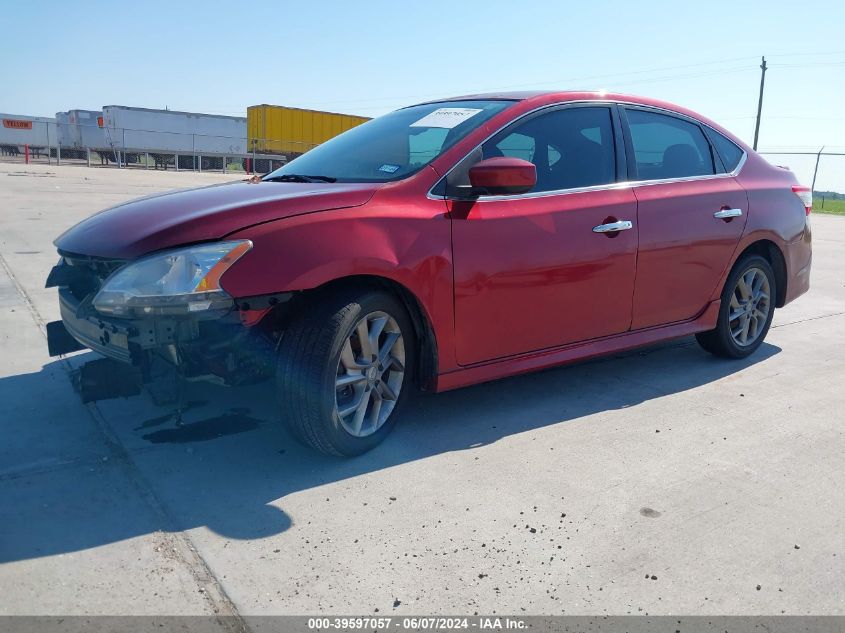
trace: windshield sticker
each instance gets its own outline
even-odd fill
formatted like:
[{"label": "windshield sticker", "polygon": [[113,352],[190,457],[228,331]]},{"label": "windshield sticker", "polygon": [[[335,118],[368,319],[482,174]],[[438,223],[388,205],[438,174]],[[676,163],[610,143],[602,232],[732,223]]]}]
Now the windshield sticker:
[{"label": "windshield sticker", "polygon": [[380,171],[392,174],[400,169],[400,165],[390,164],[383,164],[377,169]]},{"label": "windshield sticker", "polygon": [[438,108],[417,121],[411,124],[410,127],[426,127],[451,129],[462,123],[482,111],[481,109],[465,108]]}]

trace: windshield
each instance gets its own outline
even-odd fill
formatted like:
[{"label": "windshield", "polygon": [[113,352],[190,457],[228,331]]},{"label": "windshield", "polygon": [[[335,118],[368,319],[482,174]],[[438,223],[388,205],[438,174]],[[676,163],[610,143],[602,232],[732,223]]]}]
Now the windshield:
[{"label": "windshield", "polygon": [[395,111],[367,122],[331,139],[267,175],[264,180],[295,180],[341,182],[387,182],[405,178],[418,171],[470,132],[513,103],[505,100],[479,100],[443,102],[413,106]]}]

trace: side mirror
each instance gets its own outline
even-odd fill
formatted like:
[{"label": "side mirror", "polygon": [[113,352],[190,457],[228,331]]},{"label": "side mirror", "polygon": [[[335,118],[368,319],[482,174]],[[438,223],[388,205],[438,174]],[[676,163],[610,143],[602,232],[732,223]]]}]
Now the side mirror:
[{"label": "side mirror", "polygon": [[531,190],[536,184],[536,166],[530,162],[522,159],[509,157],[496,157],[480,161],[469,169],[469,179],[472,190],[480,192],[485,192],[490,195],[505,195],[525,193]]}]

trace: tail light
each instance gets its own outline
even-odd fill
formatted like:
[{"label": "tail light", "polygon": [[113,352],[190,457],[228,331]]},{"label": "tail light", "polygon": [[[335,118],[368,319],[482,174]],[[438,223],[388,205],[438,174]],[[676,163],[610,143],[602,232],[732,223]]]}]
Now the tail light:
[{"label": "tail light", "polygon": [[805,208],[806,215],[809,216],[811,212],[813,201],[812,192],[810,188],[805,186],[795,185],[792,186],[792,190],[801,200]]}]

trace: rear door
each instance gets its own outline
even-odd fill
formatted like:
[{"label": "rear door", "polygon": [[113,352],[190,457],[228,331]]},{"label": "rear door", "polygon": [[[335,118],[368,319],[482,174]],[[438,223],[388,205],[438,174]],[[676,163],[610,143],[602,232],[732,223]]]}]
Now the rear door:
[{"label": "rear door", "polygon": [[692,119],[664,111],[642,107],[628,106],[624,108],[626,124],[626,141],[630,173],[638,206],[639,248],[633,304],[632,330],[692,319],[703,311],[730,261],[745,226],[748,206],[747,195],[731,174],[725,173],[719,158],[713,150],[701,125]]},{"label": "rear door", "polygon": [[[615,183],[625,178],[621,171],[621,135],[613,133],[619,122],[611,105],[591,105],[550,108],[521,119],[487,141],[468,161],[507,155],[528,160],[537,166],[538,182],[530,193],[508,196],[481,196],[476,200],[450,201],[453,237],[456,351],[459,364],[466,365],[624,332],[629,328],[637,251],[636,200],[629,186]],[[602,231],[601,226],[624,221],[624,229]],[[469,169],[463,164],[452,173]]]}]

